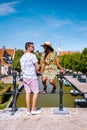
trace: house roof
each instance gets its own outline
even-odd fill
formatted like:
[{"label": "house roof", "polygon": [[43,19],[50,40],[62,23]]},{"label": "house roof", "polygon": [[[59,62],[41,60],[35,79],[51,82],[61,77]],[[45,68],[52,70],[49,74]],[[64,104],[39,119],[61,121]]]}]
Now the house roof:
[{"label": "house roof", "polygon": [[7,66],[13,66],[10,64],[5,62],[2,58],[2,57],[6,57],[5,53],[5,51],[7,55],[11,55],[12,59],[14,59],[14,55],[15,51],[14,49],[5,49],[1,48],[0,51],[0,56],[1,64]]},{"label": "house roof", "polygon": [[61,51],[61,55],[69,54],[73,54],[78,52],[80,51]]},{"label": "house roof", "polygon": [[[5,49],[7,53],[11,55],[12,57],[13,58],[15,51],[14,49]],[[4,54],[4,49],[0,49],[0,58],[1,60]]]}]

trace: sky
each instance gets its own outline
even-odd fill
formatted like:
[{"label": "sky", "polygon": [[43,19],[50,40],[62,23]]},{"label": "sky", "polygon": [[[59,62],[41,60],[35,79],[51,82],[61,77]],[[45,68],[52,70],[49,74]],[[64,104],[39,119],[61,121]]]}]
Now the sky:
[{"label": "sky", "polygon": [[6,46],[6,48],[8,48],[24,49],[24,47],[25,43],[29,41],[34,42],[35,48],[35,50],[43,51],[43,49],[41,46],[44,42],[48,41],[52,43],[53,48],[58,52],[58,48],[61,48],[61,51],[82,51],[86,46],[87,48],[87,0],[0,0],[0,48],[2,48],[2,46]]}]

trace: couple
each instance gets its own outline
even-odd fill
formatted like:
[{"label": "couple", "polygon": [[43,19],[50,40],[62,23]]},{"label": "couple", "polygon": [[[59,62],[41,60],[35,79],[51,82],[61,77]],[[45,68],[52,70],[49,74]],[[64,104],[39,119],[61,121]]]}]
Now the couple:
[{"label": "couple", "polygon": [[[27,109],[26,113],[29,115],[32,114],[32,115],[39,114],[40,112],[40,110],[36,110],[36,104],[39,92],[39,87],[37,77],[38,71],[39,73],[39,68],[38,61],[36,57],[32,52],[34,52],[34,43],[30,42],[27,42],[25,45],[25,53],[21,58],[20,60],[21,68],[23,76],[24,87],[26,94],[26,101]],[[56,77],[58,70],[57,72],[58,68],[63,72],[64,72],[64,71],[61,66],[59,62],[59,59],[56,52],[54,50],[50,42],[46,42],[42,45],[41,45],[44,49],[44,53],[42,54],[41,61],[41,68],[40,73],[42,76],[42,82],[44,86],[44,88],[43,93],[45,94],[47,93],[46,88],[47,90],[46,82],[47,78],[52,86],[53,84],[53,88],[51,92],[51,93],[55,93],[56,89],[55,82],[54,84],[55,75]],[[32,105],[32,109],[30,112],[30,94],[31,92],[35,93],[33,94]]]}]

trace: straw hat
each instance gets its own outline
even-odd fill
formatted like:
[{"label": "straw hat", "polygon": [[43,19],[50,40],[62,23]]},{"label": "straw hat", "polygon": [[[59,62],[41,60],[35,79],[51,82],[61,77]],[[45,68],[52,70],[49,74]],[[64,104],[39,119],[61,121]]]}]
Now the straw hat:
[{"label": "straw hat", "polygon": [[49,42],[45,42],[42,46],[41,44],[42,47],[47,46],[48,46],[54,50],[51,43]]}]

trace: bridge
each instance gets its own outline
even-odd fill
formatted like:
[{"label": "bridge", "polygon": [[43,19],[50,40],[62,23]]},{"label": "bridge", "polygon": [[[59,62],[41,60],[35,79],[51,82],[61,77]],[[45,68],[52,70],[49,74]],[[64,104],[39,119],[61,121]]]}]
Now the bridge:
[{"label": "bridge", "polygon": [[[0,130],[7,130],[11,129],[16,130],[14,129],[23,130],[34,130],[32,129],[39,130],[71,130],[75,130],[73,129],[80,130],[87,130],[87,108],[67,108],[69,112],[68,114],[62,114],[62,111],[64,111],[64,108],[62,106],[61,101],[60,99],[60,104],[59,108],[61,109],[56,108],[54,109],[58,110],[57,112],[61,111],[59,115],[53,113],[54,108],[40,108],[41,110],[41,114],[33,116],[31,114],[30,116],[26,115],[25,110],[26,112],[26,108],[18,108],[17,111],[16,111],[15,106],[12,107],[14,108],[7,108],[3,110],[0,110]],[[75,86],[79,91],[83,92],[87,92],[87,83],[80,83],[77,79],[72,77],[73,76],[64,76],[72,85],[76,85]],[[15,88],[15,82],[16,84],[15,75],[14,77],[14,81],[13,83]],[[13,93],[14,100],[14,106],[15,105],[15,96],[14,98],[15,90]],[[10,112],[15,111],[17,112],[14,114],[13,114]],[[60,94],[61,96],[63,93],[61,89]],[[13,115],[15,116],[12,116]]]}]

